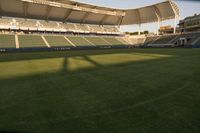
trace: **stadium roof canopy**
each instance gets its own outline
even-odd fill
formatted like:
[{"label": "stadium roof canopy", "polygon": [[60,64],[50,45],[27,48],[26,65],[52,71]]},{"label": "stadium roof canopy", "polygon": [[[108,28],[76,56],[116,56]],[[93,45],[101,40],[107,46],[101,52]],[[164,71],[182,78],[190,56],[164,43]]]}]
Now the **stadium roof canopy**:
[{"label": "stadium roof canopy", "polygon": [[1,16],[13,17],[17,17],[37,19],[41,19],[58,21],[89,24],[108,25],[123,25],[140,24],[153,22],[162,21],[174,18],[179,16],[179,10],[177,6],[173,1],[169,0],[156,4],[140,8],[134,9],[118,9],[102,7],[83,3],[67,0],[0,0],[0,10]]}]

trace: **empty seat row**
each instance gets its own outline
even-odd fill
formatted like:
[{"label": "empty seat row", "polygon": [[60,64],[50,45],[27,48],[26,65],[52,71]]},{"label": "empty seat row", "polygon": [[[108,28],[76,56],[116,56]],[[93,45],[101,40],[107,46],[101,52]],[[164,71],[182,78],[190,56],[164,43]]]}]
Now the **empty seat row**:
[{"label": "empty seat row", "polygon": [[0,29],[5,29],[3,28],[9,29],[13,29],[28,30],[33,31],[31,30],[46,31],[50,31],[55,32],[53,31],[60,32],[68,32],[66,31],[73,32],[78,32],[83,33],[81,32],[88,33],[93,33],[112,34],[120,34],[120,33],[117,27],[113,26],[103,26],[87,24],[81,24],[69,23],[65,23],[53,21],[35,20],[29,19],[25,19],[15,18],[17,19],[9,18],[0,18]]},{"label": "empty seat row", "polygon": [[156,44],[164,44],[168,43],[177,36],[173,35],[166,35],[168,36],[163,36],[159,38],[152,43]]},{"label": "empty seat row", "polygon": [[[30,47],[28,48],[43,47],[53,47],[72,46],[105,46],[120,45],[124,45],[128,43],[121,37],[109,37],[91,36],[71,36],[53,35],[6,35],[2,34],[1,36],[0,34],[0,48],[16,48],[16,40],[17,42],[18,40],[19,48],[23,48]],[[17,37],[17,40],[16,39],[15,37]]]},{"label": "empty seat row", "polygon": [[159,38],[159,36],[149,36],[151,37],[147,37],[144,43],[145,45],[150,44],[152,44],[155,40]]},{"label": "empty seat row", "polygon": [[0,48],[15,48],[16,47],[15,42],[15,36],[13,35],[0,35]]}]

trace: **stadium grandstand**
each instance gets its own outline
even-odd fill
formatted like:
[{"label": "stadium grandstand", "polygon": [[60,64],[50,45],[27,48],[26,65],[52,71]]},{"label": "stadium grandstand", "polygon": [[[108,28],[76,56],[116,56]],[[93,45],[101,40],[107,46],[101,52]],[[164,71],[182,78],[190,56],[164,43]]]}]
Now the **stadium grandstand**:
[{"label": "stadium grandstand", "polygon": [[[166,20],[172,19],[176,22],[180,15],[179,8],[173,1],[169,0],[156,4],[135,9],[114,9],[72,1],[64,0],[61,1],[53,0],[0,0],[1,9],[0,28],[1,36],[0,44],[1,51],[18,50],[25,50],[30,49],[34,50],[45,49],[61,49],[90,48],[117,48],[122,47],[126,48],[135,47],[162,47],[190,46],[194,46],[199,39],[196,32],[192,37],[176,33],[176,23],[172,29],[172,35],[159,35],[159,31],[160,23]],[[153,36],[145,35],[140,35],[140,29],[137,36],[128,36],[121,32],[118,27],[126,25],[137,25],[141,28],[141,24],[147,23],[151,23],[155,22],[158,24],[157,35]],[[36,40],[33,43],[32,40]]]}]

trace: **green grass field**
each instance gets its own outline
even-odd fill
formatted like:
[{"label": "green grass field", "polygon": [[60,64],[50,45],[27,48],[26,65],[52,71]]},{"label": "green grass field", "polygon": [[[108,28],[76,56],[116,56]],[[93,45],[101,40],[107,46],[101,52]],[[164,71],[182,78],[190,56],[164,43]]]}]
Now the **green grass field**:
[{"label": "green grass field", "polygon": [[0,54],[0,132],[19,133],[200,133],[200,49],[130,49],[128,50],[100,50],[52,52],[18,53],[14,53]]}]

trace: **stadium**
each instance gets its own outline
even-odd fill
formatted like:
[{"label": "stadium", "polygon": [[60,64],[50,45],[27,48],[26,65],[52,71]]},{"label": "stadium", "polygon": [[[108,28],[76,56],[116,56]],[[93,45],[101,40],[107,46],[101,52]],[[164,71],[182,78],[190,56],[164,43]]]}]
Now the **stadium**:
[{"label": "stadium", "polygon": [[[181,16],[180,8],[174,0],[168,0],[132,9],[121,9],[107,7],[69,0],[0,0],[0,119],[0,133],[95,133],[97,132],[108,133],[200,133],[200,82],[200,15],[189,16],[180,20]],[[154,33],[146,32],[142,31],[142,25],[153,23],[157,25]],[[138,26],[138,31],[134,33],[120,31],[120,28],[124,26],[133,26]],[[163,26],[162,23],[166,21],[172,21],[172,26]]]}]

